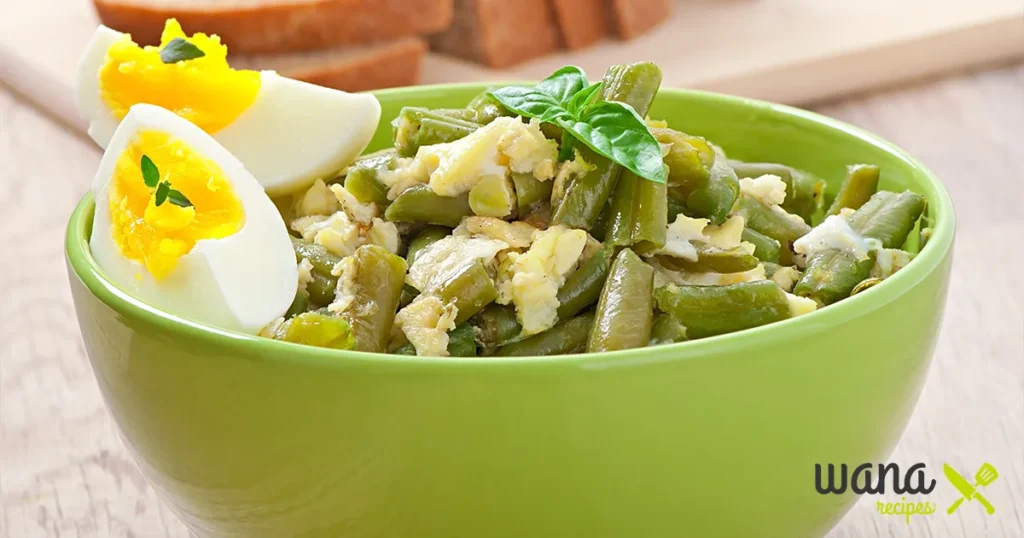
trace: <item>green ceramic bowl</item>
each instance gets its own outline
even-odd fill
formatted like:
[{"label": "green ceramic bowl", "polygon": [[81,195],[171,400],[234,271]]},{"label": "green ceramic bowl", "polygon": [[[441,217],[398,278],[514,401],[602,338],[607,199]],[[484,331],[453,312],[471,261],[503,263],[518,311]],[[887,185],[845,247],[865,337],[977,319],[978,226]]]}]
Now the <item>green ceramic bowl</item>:
[{"label": "green ceramic bowl", "polygon": [[[892,144],[840,122],[792,108],[720,95],[667,89],[660,92],[650,115],[721,144],[733,158],[784,162],[828,177],[834,190],[848,163],[869,162],[883,167],[883,189],[911,189],[926,195],[934,235],[918,257],[894,277],[858,296],[813,314],[752,330],[682,344],[602,354],[528,358],[415,358],[322,350],[222,331],[160,312],[128,296],[105,278],[87,249],[94,204],[87,196],[71,217],[65,243],[70,279],[81,331],[99,386],[126,444],[157,492],[199,537],[276,538],[509,538],[822,537],[857,499],[852,494],[821,496],[814,487],[814,463],[877,463],[890,455],[917,401],[934,348],[946,294],[955,217],[948,193],[926,168]],[[394,117],[402,105],[461,107],[484,86],[454,85],[379,91],[385,118]],[[390,126],[382,122],[373,148],[390,143]]]}]

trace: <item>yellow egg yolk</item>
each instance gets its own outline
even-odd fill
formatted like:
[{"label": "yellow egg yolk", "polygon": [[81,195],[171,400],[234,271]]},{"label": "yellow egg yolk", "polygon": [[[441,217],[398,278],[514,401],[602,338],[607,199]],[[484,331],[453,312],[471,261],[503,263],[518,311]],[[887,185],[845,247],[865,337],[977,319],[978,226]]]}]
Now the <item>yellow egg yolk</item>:
[{"label": "yellow egg yolk", "polygon": [[[124,256],[144,264],[150,273],[158,279],[168,274],[176,265],[180,257],[190,252],[199,240],[224,238],[240,230],[245,222],[244,210],[229,181],[216,163],[198,153],[181,141],[161,132],[141,132],[119,156],[109,188],[109,206],[112,224],[112,237]],[[144,155],[149,157],[157,167],[161,182],[170,182],[170,187],[182,193],[193,206],[183,207],[166,200],[156,206],[156,189],[146,185],[140,164]]]},{"label": "yellow egg yolk", "polygon": [[[167,19],[159,47],[138,47],[128,34],[124,35],[108,49],[106,61],[99,74],[101,96],[112,113],[120,121],[133,104],[143,103],[161,106],[190,121],[209,133],[214,133],[231,123],[254,102],[260,87],[260,75],[257,71],[232,70],[226,61],[227,47],[221,44],[219,36],[197,33],[188,39],[175,19]],[[205,53],[205,56],[164,64],[159,51],[175,38],[186,39]]]}]

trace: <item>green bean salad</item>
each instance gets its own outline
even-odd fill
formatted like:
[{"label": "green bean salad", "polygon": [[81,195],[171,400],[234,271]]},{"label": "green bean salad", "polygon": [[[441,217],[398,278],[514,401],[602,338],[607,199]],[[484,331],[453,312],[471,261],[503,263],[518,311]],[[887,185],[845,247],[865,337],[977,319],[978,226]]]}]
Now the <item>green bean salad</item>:
[{"label": "green bean salad", "polygon": [[502,87],[482,93],[461,109],[406,107],[392,123],[394,147],[361,157],[336,177],[275,202],[290,229],[300,275],[300,288],[288,313],[262,331],[263,336],[322,347],[419,356],[529,356],[608,351],[667,344],[725,334],[788,319],[836,303],[878,283],[911,262],[912,254],[902,249],[918,226],[926,202],[919,193],[878,191],[880,168],[869,164],[852,164],[833,201],[825,203],[825,180],[784,164],[732,161],[714,142],[676,130],[646,114],[661,84],[661,70],[652,63],[611,66],[600,83],[590,83],[577,67],[565,67],[534,87]]}]

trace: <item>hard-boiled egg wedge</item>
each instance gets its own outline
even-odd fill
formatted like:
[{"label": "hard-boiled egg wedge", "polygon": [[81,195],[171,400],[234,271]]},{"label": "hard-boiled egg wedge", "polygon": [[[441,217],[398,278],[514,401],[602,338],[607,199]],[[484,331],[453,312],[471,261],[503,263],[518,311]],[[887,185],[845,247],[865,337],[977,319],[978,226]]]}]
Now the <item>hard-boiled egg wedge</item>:
[{"label": "hard-boiled egg wedge", "polygon": [[89,134],[101,147],[106,148],[116,127],[133,104],[146,103],[165,107],[200,127],[236,156],[271,195],[286,194],[309,186],[315,179],[335,172],[347,165],[367,147],[380,119],[380,104],[369,94],[352,94],[285,78],[271,71],[231,70],[226,59],[227,50],[218,37],[197,33],[188,38],[176,20],[166,22],[160,46],[138,47],[129,36],[100,25],[80,60],[77,85],[78,109],[89,125]]},{"label": "hard-boiled egg wedge", "polygon": [[260,185],[235,157],[197,126],[160,107],[142,104],[133,106],[114,133],[102,159],[92,189],[96,207],[90,245],[93,256],[112,281],[145,302],[171,314],[231,330],[254,334],[284,313],[296,295],[298,271],[285,223]]}]

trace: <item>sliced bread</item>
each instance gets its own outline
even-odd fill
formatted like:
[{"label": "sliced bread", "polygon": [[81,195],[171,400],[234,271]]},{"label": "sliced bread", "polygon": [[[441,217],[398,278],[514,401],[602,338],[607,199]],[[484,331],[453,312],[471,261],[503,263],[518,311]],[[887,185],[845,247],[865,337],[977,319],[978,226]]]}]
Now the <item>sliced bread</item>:
[{"label": "sliced bread", "polygon": [[176,17],[187,32],[200,32],[219,35],[233,53],[301,51],[330,47],[343,44],[366,43],[440,31],[449,26],[453,13],[453,0],[93,0],[100,19],[108,27],[131,34],[139,44],[157,44],[166,18]]},{"label": "sliced bread", "polygon": [[551,0],[552,7],[556,18],[564,46],[570,50],[574,50],[587,47],[598,41],[608,34],[610,23],[607,11],[607,0]]},{"label": "sliced bread", "polygon": [[624,39],[630,39],[649,30],[667,19],[671,13],[672,5],[672,0],[610,0],[613,20],[616,35]]},{"label": "sliced bread", "polygon": [[455,0],[455,13],[451,24],[447,30],[432,35],[429,39],[431,48],[443,53],[481,63],[497,68],[510,66],[557,50],[559,45],[558,31],[549,0]]},{"label": "sliced bread", "polygon": [[232,67],[259,70],[275,70],[281,75],[319,85],[352,92],[392,87],[413,85],[418,82],[421,60],[427,48],[426,42],[418,38],[410,37],[377,44],[342,46],[313,51],[243,56],[228,56]]}]

